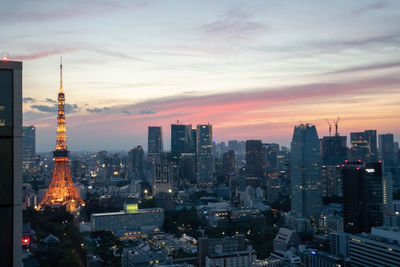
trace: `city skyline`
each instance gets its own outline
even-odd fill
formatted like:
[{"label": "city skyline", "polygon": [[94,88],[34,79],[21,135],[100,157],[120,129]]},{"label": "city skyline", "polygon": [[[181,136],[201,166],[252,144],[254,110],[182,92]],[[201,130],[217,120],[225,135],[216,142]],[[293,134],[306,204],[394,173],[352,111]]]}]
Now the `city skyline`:
[{"label": "city skyline", "polygon": [[400,33],[396,27],[399,23],[399,3],[394,1],[353,3],[342,1],[327,4],[309,0],[300,6],[272,1],[267,3],[253,2],[245,5],[237,1],[205,1],[201,3],[190,1],[177,5],[176,1],[103,2],[96,1],[68,6],[44,1],[40,4],[21,1],[17,3],[7,2],[2,12],[3,23],[0,27],[5,37],[1,50],[10,52],[10,60],[24,60],[24,125],[35,125],[37,129],[37,151],[50,151],[54,149],[56,130],[56,97],[59,56],[64,55],[64,77],[69,145],[69,150],[127,150],[139,144],[147,147],[147,126],[163,126],[165,141],[170,139],[169,127],[178,120],[183,124],[212,124],[215,141],[257,139],[289,145],[293,127],[301,122],[310,122],[316,125],[320,137],[328,135],[327,119],[333,120],[340,114],[339,132],[343,135],[368,129],[377,129],[378,133],[394,133],[395,141],[399,141],[400,112],[398,108],[400,93],[400,81],[397,76],[400,65],[399,49]]}]

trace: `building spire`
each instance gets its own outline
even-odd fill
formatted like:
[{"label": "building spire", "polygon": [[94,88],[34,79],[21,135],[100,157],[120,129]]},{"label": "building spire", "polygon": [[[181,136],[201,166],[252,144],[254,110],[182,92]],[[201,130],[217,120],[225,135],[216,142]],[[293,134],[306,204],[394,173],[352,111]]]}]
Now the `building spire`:
[{"label": "building spire", "polygon": [[63,85],[62,70],[62,57],[61,55],[60,62],[60,90],[59,90],[61,94],[63,91]]}]

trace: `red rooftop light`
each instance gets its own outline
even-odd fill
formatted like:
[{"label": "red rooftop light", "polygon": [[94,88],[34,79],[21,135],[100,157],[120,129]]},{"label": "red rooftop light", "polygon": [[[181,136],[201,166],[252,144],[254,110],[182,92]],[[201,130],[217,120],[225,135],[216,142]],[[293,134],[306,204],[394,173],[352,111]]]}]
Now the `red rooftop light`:
[{"label": "red rooftop light", "polygon": [[5,52],[2,52],[1,55],[1,60],[4,61],[8,61],[9,59],[9,54]]},{"label": "red rooftop light", "polygon": [[23,237],[22,240],[22,245],[29,245],[30,241],[30,237]]}]

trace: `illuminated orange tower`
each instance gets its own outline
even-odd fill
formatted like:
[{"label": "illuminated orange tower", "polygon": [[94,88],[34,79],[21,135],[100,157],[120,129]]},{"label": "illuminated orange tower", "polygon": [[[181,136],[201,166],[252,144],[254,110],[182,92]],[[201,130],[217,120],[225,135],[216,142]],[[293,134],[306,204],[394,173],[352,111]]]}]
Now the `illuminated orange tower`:
[{"label": "illuminated orange tower", "polygon": [[52,178],[48,189],[43,199],[38,208],[39,209],[44,206],[66,206],[67,211],[73,212],[80,206],[84,206],[84,202],[80,196],[72,180],[68,160],[69,152],[67,148],[66,126],[65,121],[65,97],[63,91],[62,68],[62,61],[60,67],[60,87],[58,95],[58,106],[57,129],[56,149],[53,153],[54,157],[54,166]]}]

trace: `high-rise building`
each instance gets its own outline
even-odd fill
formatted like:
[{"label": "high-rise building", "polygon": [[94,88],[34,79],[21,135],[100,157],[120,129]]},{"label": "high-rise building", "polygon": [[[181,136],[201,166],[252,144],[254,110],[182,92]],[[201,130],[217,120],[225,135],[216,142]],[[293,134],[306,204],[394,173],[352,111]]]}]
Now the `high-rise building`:
[{"label": "high-rise building", "polygon": [[160,155],[163,151],[163,144],[162,131],[162,127],[158,126],[149,126],[148,129],[148,157],[150,158],[159,157]]},{"label": "high-rise building", "polygon": [[279,144],[273,143],[266,143],[268,144],[264,144],[265,149],[265,153],[266,165],[267,171],[269,176],[278,170],[278,154],[280,149],[279,148]]},{"label": "high-rise building", "polygon": [[383,196],[383,211],[384,215],[389,215],[393,214],[394,209],[393,208],[393,187],[392,174],[390,173],[383,173],[382,183],[383,191],[382,190]]},{"label": "high-rise building", "polygon": [[196,138],[197,134],[197,129],[192,129],[191,132],[191,139],[192,137],[191,142],[192,142],[191,145],[191,153],[195,154],[196,152],[196,146],[197,136]]},{"label": "high-rise building", "polygon": [[213,182],[214,174],[213,146],[212,131],[212,124],[197,124],[196,147],[196,163],[197,169],[196,167],[197,177],[198,183],[203,184],[209,183]]},{"label": "high-rise building", "polygon": [[22,139],[23,145],[22,164],[22,168],[26,171],[27,171],[33,168],[35,164],[36,146],[36,129],[33,125],[31,126],[26,126],[22,127],[23,138]]},{"label": "high-rise building", "polygon": [[341,176],[342,174],[340,165],[323,165],[322,168],[322,188],[323,196],[331,196],[333,195],[338,196],[342,196],[342,191]]},{"label": "high-rise building", "polygon": [[264,148],[261,140],[247,140],[246,143],[246,169],[247,177],[253,177],[261,179],[265,179],[265,148]]},{"label": "high-rise building", "polygon": [[21,257],[22,223],[22,152],[22,63],[13,61],[1,60],[0,65],[0,164],[0,212],[1,216],[0,221],[1,236],[0,247],[0,261],[2,266],[22,266],[22,261]]},{"label": "high-rise building", "polygon": [[351,161],[356,161],[360,160],[363,162],[377,162],[378,158],[377,147],[377,139],[376,130],[366,130],[363,132],[354,132],[350,134],[351,143],[350,156]]},{"label": "high-rise building", "polygon": [[334,136],[326,136],[321,139],[321,147],[322,161],[323,165],[329,165],[327,166],[342,164],[347,158],[348,149],[347,148],[347,137],[345,136],[336,135]]},{"label": "high-rise building", "polygon": [[138,145],[138,146],[132,149],[128,152],[129,160],[128,165],[131,170],[135,175],[137,179],[143,179],[144,177],[144,152],[142,146]]},{"label": "high-rise building", "polygon": [[73,212],[80,206],[84,206],[84,202],[79,194],[79,193],[73,182],[70,171],[69,163],[69,152],[67,149],[66,122],[65,117],[65,94],[63,93],[62,64],[60,64],[60,86],[58,96],[58,109],[57,126],[56,149],[53,153],[54,161],[54,166],[52,178],[49,186],[42,201],[39,206],[38,210],[44,206],[66,206],[67,211]]},{"label": "high-rise building", "polygon": [[395,160],[394,145],[394,138],[393,134],[380,134],[378,139],[379,149],[379,156],[381,161],[382,159],[383,163],[384,171],[393,173],[394,164]]},{"label": "high-rise building", "polygon": [[181,156],[182,153],[190,153],[192,149],[192,125],[172,124],[171,127],[171,153],[173,157],[177,162]]},{"label": "high-rise building", "polygon": [[321,211],[322,204],[321,171],[321,163],[320,144],[316,128],[314,125],[306,124],[300,124],[302,125],[295,126],[291,146],[291,158],[290,162],[291,182],[291,210],[296,216],[317,219]]},{"label": "high-rise building", "polygon": [[346,164],[342,167],[343,209],[343,217],[344,231],[353,234],[364,232],[370,232],[371,226],[379,226],[383,225],[383,197],[382,174],[381,163],[370,163],[364,164],[360,162],[351,162]]},{"label": "high-rise building", "polygon": [[235,151],[233,150],[229,150],[229,151],[223,154],[223,160],[222,167],[224,175],[234,174],[236,171],[236,162]]},{"label": "high-rise building", "polygon": [[153,195],[155,195],[161,193],[172,193],[173,181],[173,173],[172,169],[173,167],[171,163],[167,160],[166,159],[162,159],[154,164],[153,165]]}]

